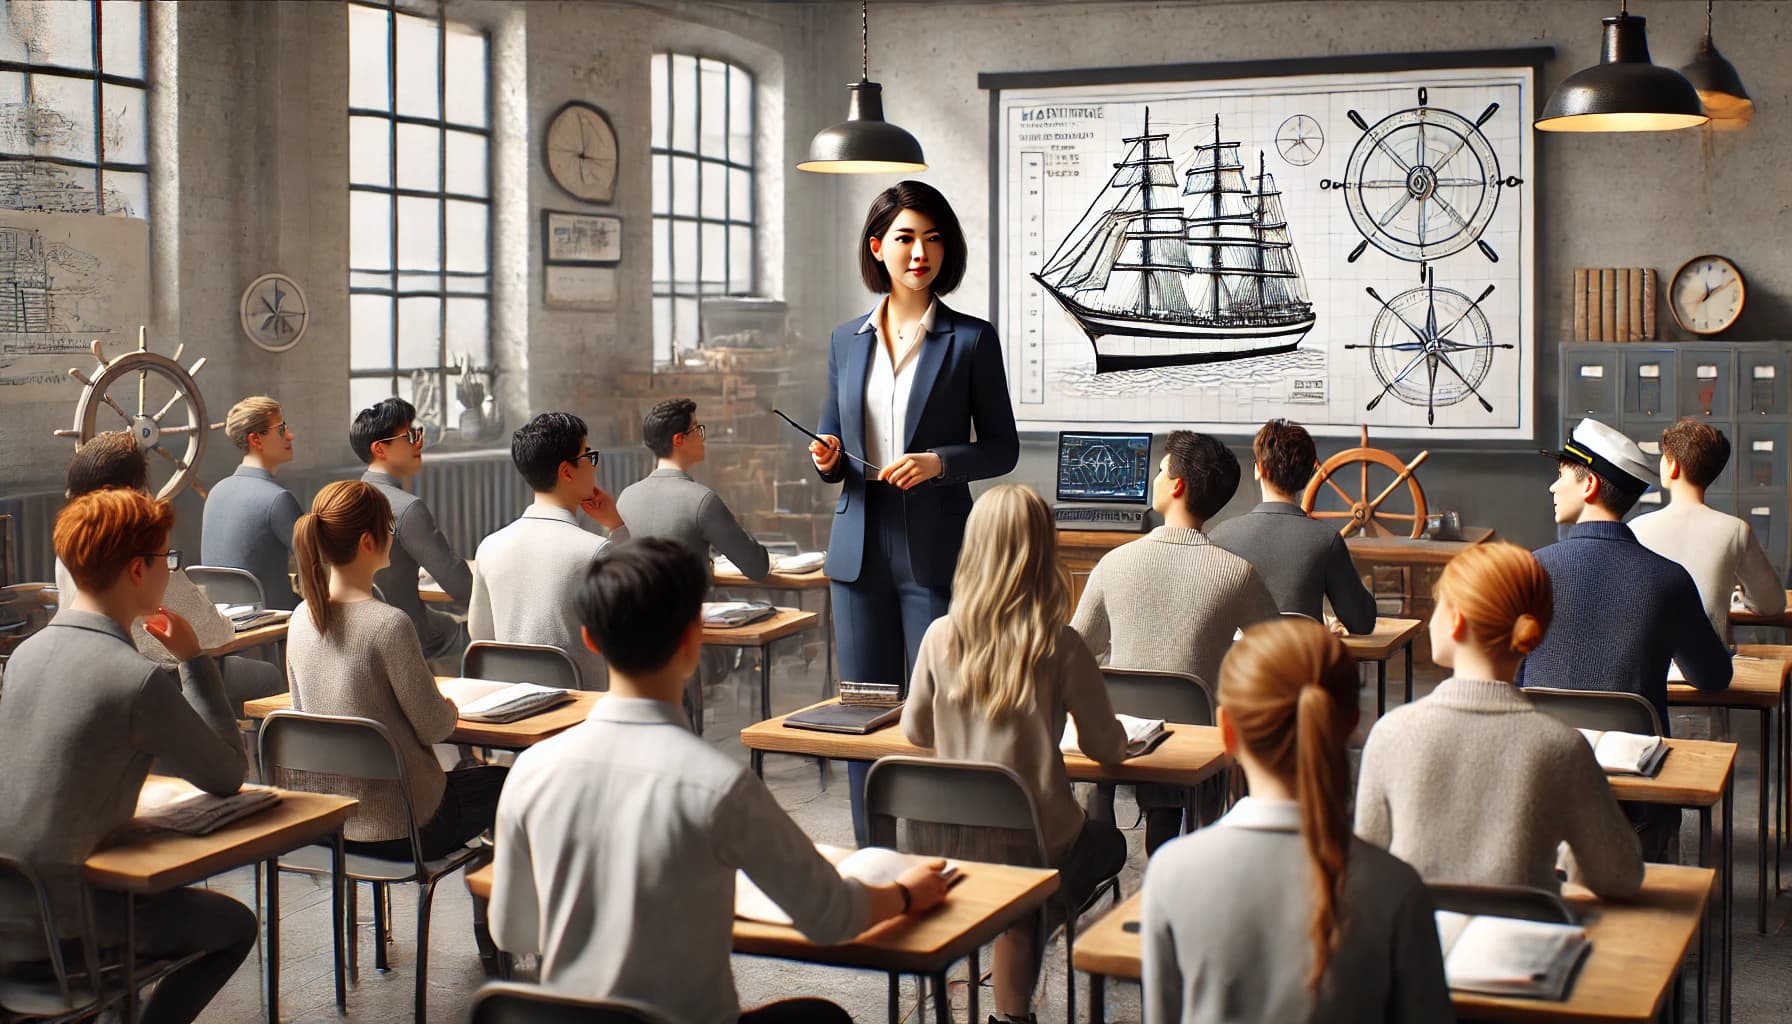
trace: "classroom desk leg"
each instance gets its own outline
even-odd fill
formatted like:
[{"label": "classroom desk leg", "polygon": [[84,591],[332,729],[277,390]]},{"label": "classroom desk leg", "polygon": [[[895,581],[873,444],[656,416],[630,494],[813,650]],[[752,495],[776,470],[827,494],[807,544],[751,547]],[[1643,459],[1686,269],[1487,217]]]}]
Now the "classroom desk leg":
[{"label": "classroom desk leg", "polygon": [[1409,639],[1404,649],[1404,665],[1405,671],[1404,698],[1405,704],[1411,704],[1414,699],[1414,667],[1413,640]]},{"label": "classroom desk leg", "polygon": [[1378,719],[1386,714],[1386,660],[1376,661],[1377,687],[1377,715]]},{"label": "classroom desk leg", "polygon": [[1725,792],[1722,846],[1724,887],[1721,900],[1722,912],[1722,946],[1719,1019],[1722,1024],[1731,1024],[1732,996],[1734,859],[1733,838],[1733,800],[1735,792],[1735,783],[1732,775],[1729,791]]},{"label": "classroom desk leg", "polygon": [[761,722],[771,719],[771,670],[773,642],[768,641],[760,648],[760,676],[759,680],[760,698],[759,706]]},{"label": "classroom desk leg", "polygon": [[1105,977],[1097,972],[1089,975],[1090,1005],[1090,1018],[1091,1024],[1105,1024]]},{"label": "classroom desk leg", "polygon": [[942,972],[931,977],[934,989],[933,993],[934,1013],[935,1021],[939,1024],[952,1024],[953,1020],[950,1004],[946,972]]},{"label": "classroom desk leg", "polygon": [[264,861],[264,869],[267,877],[265,886],[266,900],[265,919],[266,937],[265,942],[267,953],[265,967],[267,1018],[270,1024],[279,1024],[279,967],[280,961],[279,930],[279,866],[277,856]]},{"label": "classroom desk leg", "polygon": [[900,976],[893,972],[888,975],[887,1018],[888,1024],[897,1024],[899,1009],[899,994]]},{"label": "classroom desk leg", "polygon": [[[1698,1012],[1697,1017],[1699,1024],[1707,1024],[1709,1008],[1709,985],[1711,960],[1712,908],[1709,899],[1699,930],[1699,967],[1696,989]],[[1707,868],[1715,866],[1712,845],[1712,812],[1709,806],[1699,807],[1699,857],[1700,865]]]},{"label": "classroom desk leg", "polygon": [[824,631],[824,668],[822,690],[822,698],[826,699],[835,695],[837,688],[835,684],[833,647],[834,643],[831,590],[831,586],[822,591],[822,627]]},{"label": "classroom desk leg", "polygon": [[135,894],[127,894],[125,898],[125,934],[123,956],[125,999],[123,1015],[124,1024],[136,1024],[139,1016],[139,1002],[140,994],[137,982],[136,963],[136,947]]},{"label": "classroom desk leg", "polygon": [[968,965],[969,984],[967,990],[967,1021],[973,1024],[979,1020],[979,1012],[981,972],[981,948],[977,947],[971,950]]},{"label": "classroom desk leg", "polygon": [[1773,708],[1762,708],[1759,713],[1760,771],[1759,779],[1758,832],[1760,839],[1758,846],[1758,869],[1757,934],[1766,935],[1767,899],[1766,879],[1768,836],[1768,805],[1772,766],[1770,736]]},{"label": "classroom desk leg", "polygon": [[344,896],[346,857],[343,832],[340,828],[332,839],[332,871],[331,875],[335,989],[337,1006],[340,1013],[346,1013],[346,989],[344,935],[345,928],[344,911]]},{"label": "classroom desk leg", "polygon": [[762,779],[763,775],[764,752],[753,748],[749,753],[751,769],[756,777]]}]

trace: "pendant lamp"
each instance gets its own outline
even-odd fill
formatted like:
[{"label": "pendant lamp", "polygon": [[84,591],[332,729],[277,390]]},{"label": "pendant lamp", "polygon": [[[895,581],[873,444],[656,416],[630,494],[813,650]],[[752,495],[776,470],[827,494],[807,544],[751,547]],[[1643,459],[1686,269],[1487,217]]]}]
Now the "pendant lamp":
[{"label": "pendant lamp", "polygon": [[1744,128],[1752,118],[1754,106],[1733,64],[1718,51],[1712,39],[1712,2],[1706,1],[1706,30],[1695,59],[1681,68],[1682,73],[1693,85],[1714,128],[1732,130]]},{"label": "pendant lamp", "polygon": [[799,170],[823,173],[897,173],[927,170],[927,165],[919,142],[905,130],[884,120],[880,84],[868,80],[868,9],[866,0],[861,0],[862,75],[860,81],[849,85],[848,120],[818,132],[811,141],[808,159],[796,165]]},{"label": "pendant lamp", "polygon": [[1534,127],[1542,131],[1583,132],[1637,132],[1673,130],[1697,126],[1709,120],[1691,83],[1676,70],[1651,64],[1645,30],[1646,18],[1628,15],[1628,0],[1624,0],[1619,16],[1604,18],[1601,63],[1571,75],[1553,91]]}]

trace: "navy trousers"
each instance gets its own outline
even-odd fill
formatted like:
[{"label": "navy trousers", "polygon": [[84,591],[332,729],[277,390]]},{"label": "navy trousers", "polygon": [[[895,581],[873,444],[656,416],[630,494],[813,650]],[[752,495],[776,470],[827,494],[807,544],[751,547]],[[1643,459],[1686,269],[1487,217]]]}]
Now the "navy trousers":
[{"label": "navy trousers", "polygon": [[[915,582],[902,513],[903,491],[890,485],[872,482],[866,488],[866,541],[860,576],[852,583],[834,582],[830,587],[836,635],[835,646],[841,679],[858,682],[896,683],[905,691],[923,634],[934,620],[946,614],[950,599],[950,586],[932,587]],[[864,786],[869,765],[863,762],[848,763],[848,783],[855,839],[860,847],[870,844],[864,805]]]}]

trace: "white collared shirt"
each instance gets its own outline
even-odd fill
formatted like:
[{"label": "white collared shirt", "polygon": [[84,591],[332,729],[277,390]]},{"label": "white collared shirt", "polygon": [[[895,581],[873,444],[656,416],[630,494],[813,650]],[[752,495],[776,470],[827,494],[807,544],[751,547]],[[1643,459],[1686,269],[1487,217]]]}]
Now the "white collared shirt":
[{"label": "white collared shirt", "polygon": [[[476,550],[468,623],[469,639],[550,645],[565,651],[579,667],[583,688],[600,689],[607,687],[608,669],[602,658],[583,644],[575,598],[593,557],[608,543],[605,538],[581,528],[576,512],[537,499],[516,520],[486,537]],[[623,539],[620,531],[611,538]]]},{"label": "white collared shirt", "polygon": [[906,446],[907,431],[906,416],[916,364],[924,336],[932,330],[939,305],[937,299],[932,300],[904,347],[900,338],[896,342],[898,353],[893,361],[883,334],[882,319],[889,300],[886,296],[861,326],[860,333],[870,328],[876,337],[865,393],[866,460],[876,467],[885,467],[902,455]]},{"label": "white collared shirt", "polygon": [[1269,831],[1300,832],[1300,806],[1297,801],[1273,799],[1248,796],[1240,799],[1215,825]]}]

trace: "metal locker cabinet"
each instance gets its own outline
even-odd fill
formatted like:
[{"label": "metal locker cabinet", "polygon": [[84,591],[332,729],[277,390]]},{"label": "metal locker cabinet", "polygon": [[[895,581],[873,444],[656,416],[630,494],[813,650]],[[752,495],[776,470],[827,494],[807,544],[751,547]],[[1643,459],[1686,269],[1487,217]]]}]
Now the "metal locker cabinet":
[{"label": "metal locker cabinet", "polygon": [[1622,389],[1617,347],[1610,345],[1582,345],[1564,346],[1562,361],[1561,402],[1560,415],[1572,425],[1585,416],[1613,424],[1618,418]]},{"label": "metal locker cabinet", "polygon": [[1788,364],[1787,352],[1781,345],[1770,346],[1738,346],[1736,353],[1736,389],[1733,401],[1734,416],[1740,423],[1755,420],[1784,420],[1792,416],[1792,382],[1788,378],[1792,368]]},{"label": "metal locker cabinet", "polygon": [[1786,498],[1789,490],[1789,449],[1792,445],[1787,422],[1752,422],[1744,419],[1737,427],[1736,433],[1732,438],[1732,452],[1728,472],[1734,484],[1734,490],[1743,500],[1751,502],[1758,498]]},{"label": "metal locker cabinet", "polygon": [[1620,354],[1623,384],[1622,420],[1627,424],[1670,421],[1676,418],[1675,384],[1677,380],[1675,350],[1670,348],[1647,348],[1627,345],[1622,347]]},{"label": "metal locker cabinet", "polygon": [[1710,421],[1725,421],[1731,419],[1734,394],[1734,352],[1727,347],[1715,345],[1686,345],[1678,352],[1676,388],[1676,415],[1694,417]]}]

